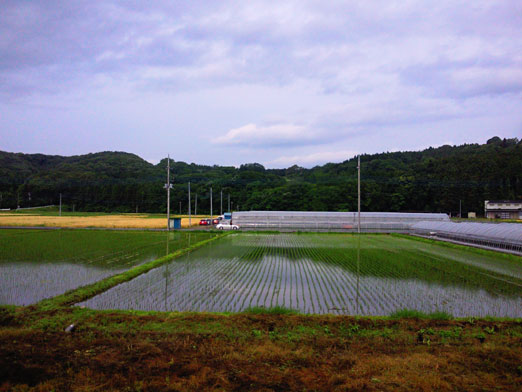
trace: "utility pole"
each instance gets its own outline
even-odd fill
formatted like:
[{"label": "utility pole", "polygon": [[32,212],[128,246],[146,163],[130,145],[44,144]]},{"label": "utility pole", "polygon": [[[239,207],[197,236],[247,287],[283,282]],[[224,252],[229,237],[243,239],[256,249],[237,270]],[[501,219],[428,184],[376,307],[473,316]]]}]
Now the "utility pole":
[{"label": "utility pole", "polygon": [[[212,196],[212,187],[210,187],[210,215],[212,219],[213,217],[213,208],[212,201],[213,203]],[[0,200],[1,202],[1,198],[0,196]],[[1,197],[1,193],[0,195]]]},{"label": "utility pole", "polygon": [[231,212],[230,197],[230,192],[228,195],[228,212]]},{"label": "utility pole", "polygon": [[181,216],[181,200],[179,203],[179,213]]},{"label": "utility pole", "polygon": [[223,215],[223,193],[221,189],[220,196],[220,215]]},{"label": "utility pole", "polygon": [[358,173],[358,233],[360,234],[361,219],[360,217],[361,207],[361,203],[360,184],[360,156],[358,156],[358,167],[357,165]]},{"label": "utility pole", "polygon": [[191,226],[191,205],[190,188],[190,182],[189,180],[188,187],[188,204],[189,222],[189,229]]},{"label": "utility pole", "polygon": [[63,215],[62,214],[62,195],[60,192],[59,197],[59,216]]},{"label": "utility pole", "polygon": [[195,216],[197,216],[197,192],[195,195]]},{"label": "utility pole", "polygon": [[459,202],[459,218],[463,218],[462,217],[461,211],[463,210],[461,208],[462,204],[460,199]]},{"label": "utility pole", "polygon": [[167,231],[170,231],[170,189],[172,188],[172,184],[170,184],[170,157],[168,154],[167,171],[167,182],[164,187],[165,188],[167,189]]}]

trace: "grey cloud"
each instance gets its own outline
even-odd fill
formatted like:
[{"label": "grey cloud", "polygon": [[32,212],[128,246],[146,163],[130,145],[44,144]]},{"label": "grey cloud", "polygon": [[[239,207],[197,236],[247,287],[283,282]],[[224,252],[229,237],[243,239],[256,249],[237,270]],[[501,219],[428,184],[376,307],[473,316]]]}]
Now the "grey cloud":
[{"label": "grey cloud", "polygon": [[[44,0],[28,2],[6,1],[0,16],[0,68],[4,75],[0,87],[4,94],[63,88],[97,74],[106,74],[132,81],[140,89],[157,89],[176,90],[245,83],[283,86],[299,79],[317,80],[322,88],[321,93],[354,96],[379,89],[374,76],[398,77],[403,84],[420,86],[426,93],[457,98],[482,94],[498,94],[519,90],[518,84],[508,80],[456,87],[450,73],[462,65],[450,57],[460,55],[451,51],[452,39],[466,50],[466,40],[486,46],[497,47],[507,59],[514,58],[520,53],[521,15],[519,2],[506,0],[497,2],[479,1],[468,7],[454,0],[419,2],[381,1],[377,2],[311,1],[268,3],[261,1],[238,2],[168,1],[115,1],[109,2]],[[416,36],[420,46],[427,47],[426,54],[415,54],[417,48],[407,41]],[[150,68],[163,67],[170,72],[150,77]],[[475,51],[470,53],[466,62],[478,62]],[[23,81],[26,71],[34,75],[29,81]],[[445,64],[436,55],[447,59]]]},{"label": "grey cloud", "polygon": [[498,95],[522,92],[522,64],[508,58],[504,59],[498,58],[486,58],[479,61],[464,61],[460,62],[442,61],[434,64],[410,66],[401,72],[401,80],[408,84],[420,86],[427,94],[436,96],[451,97],[459,99],[485,95]]}]

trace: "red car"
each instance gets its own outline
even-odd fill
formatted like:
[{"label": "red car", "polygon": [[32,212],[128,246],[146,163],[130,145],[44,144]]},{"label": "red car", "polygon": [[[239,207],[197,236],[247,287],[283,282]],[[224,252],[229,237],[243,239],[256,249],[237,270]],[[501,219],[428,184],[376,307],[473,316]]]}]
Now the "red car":
[{"label": "red car", "polygon": [[199,225],[210,225],[210,223],[208,219],[201,219],[199,223]]}]

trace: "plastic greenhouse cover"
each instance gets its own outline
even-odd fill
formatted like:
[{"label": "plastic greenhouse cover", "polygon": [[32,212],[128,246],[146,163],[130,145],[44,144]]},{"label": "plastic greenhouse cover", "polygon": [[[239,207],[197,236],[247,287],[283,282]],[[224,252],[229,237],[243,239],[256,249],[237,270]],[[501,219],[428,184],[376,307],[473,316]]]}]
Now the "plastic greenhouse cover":
[{"label": "plastic greenhouse cover", "polygon": [[[242,212],[234,212],[233,214],[234,218],[259,217],[308,217],[343,218],[353,218],[354,215],[357,216],[358,212],[321,212],[291,211],[244,211]],[[428,219],[445,220],[449,221],[449,215],[442,213],[411,213],[389,212],[361,212],[361,218],[371,218],[408,219]]]},{"label": "plastic greenhouse cover", "polygon": [[522,243],[522,224],[512,223],[490,223],[468,222],[448,222],[422,221],[412,225],[412,230],[423,230],[437,232],[443,232],[449,234],[464,235],[474,237],[479,237],[487,239],[495,239],[519,243]]}]

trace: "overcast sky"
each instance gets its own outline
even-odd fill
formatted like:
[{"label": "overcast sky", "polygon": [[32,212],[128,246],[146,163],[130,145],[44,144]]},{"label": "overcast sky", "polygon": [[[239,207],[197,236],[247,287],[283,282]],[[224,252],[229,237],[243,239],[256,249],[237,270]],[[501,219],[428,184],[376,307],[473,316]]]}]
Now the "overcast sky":
[{"label": "overcast sky", "polygon": [[307,167],[328,162],[340,162],[361,153],[419,149],[446,144],[483,143],[492,136],[522,137],[522,0],[477,0],[247,1],[148,1],[0,0],[0,151],[70,155],[109,150],[132,152],[155,164],[169,153],[175,161],[233,165],[256,161],[268,167],[286,167],[296,164]]}]

